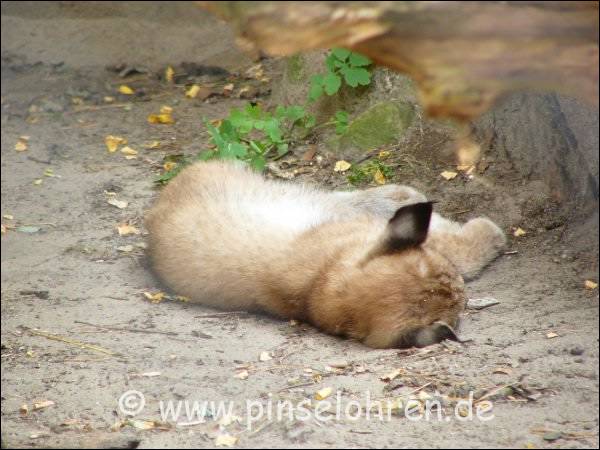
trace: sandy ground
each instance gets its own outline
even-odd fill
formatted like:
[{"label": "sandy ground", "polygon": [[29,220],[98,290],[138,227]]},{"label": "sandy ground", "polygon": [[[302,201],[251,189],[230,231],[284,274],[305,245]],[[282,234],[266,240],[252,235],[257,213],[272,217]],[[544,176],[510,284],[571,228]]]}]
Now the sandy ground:
[{"label": "sandy ground", "polygon": [[[202,12],[181,3],[169,8],[161,4],[81,11],[75,1],[41,8],[2,2],[2,222],[8,229],[2,236],[2,438],[7,445],[17,447],[208,447],[235,442],[238,447],[598,447],[598,291],[582,287],[585,279],[597,281],[598,245],[579,220],[563,216],[539,183],[521,181],[499,157],[487,155],[489,166],[478,182],[459,178],[447,183],[438,173],[449,166],[447,142],[415,132],[397,147],[395,180],[412,184],[439,201],[440,210],[459,221],[485,213],[509,232],[518,225],[527,230],[526,236],[510,238],[508,251],[468,287],[469,298],[494,297],[500,304],[466,312],[461,332],[465,344],[445,343],[419,350],[371,350],[355,342],[324,335],[308,326],[243,314],[226,314],[176,301],[149,302],[142,293],[161,291],[145,264],[142,235],[119,236],[116,226],[127,221],[143,230],[141,219],[158,191],[153,183],[166,155],[195,154],[207,140],[201,120],[222,117],[242,100],[218,97],[205,101],[185,99],[182,86],[169,86],[158,78],[167,63],[177,66],[184,61],[219,66],[233,73],[252,64],[235,50],[229,31]],[[373,400],[437,394],[443,400],[443,420],[411,420],[394,412],[390,418],[334,416],[338,391],[342,412],[352,399],[365,406],[367,391]],[[185,424],[187,418],[161,420],[160,401],[233,401],[236,420],[216,420],[206,413],[202,424]],[[321,419],[276,420],[277,400],[288,400],[297,405],[330,386],[333,409]],[[451,414],[457,398],[467,398],[470,392],[494,405],[492,420],[467,419]],[[334,173],[326,154],[322,166],[312,165],[294,180],[348,189],[344,175]],[[118,400],[129,390],[142,392],[146,401],[143,409],[129,422]],[[128,161],[121,152],[108,153],[103,141],[106,135],[123,136],[140,154]],[[145,118],[163,105],[174,107],[175,125],[150,125]],[[152,71],[123,78],[104,66],[121,62],[149,67]],[[219,86],[232,80],[237,87],[241,79],[201,69],[197,80]],[[116,93],[122,83],[144,94],[132,97]],[[109,192],[129,203],[123,210],[109,204]],[[20,135],[29,136],[26,151],[16,152],[15,145]],[[262,404],[265,415],[246,428]],[[145,150],[144,144],[157,140],[161,147]],[[286,164],[298,164],[301,148]],[[275,414],[271,421],[265,416],[271,404]],[[104,96],[116,97],[113,103],[105,103]],[[395,380],[381,380],[395,371]],[[272,359],[259,360],[266,351]],[[73,37],[83,36],[75,47]]]}]

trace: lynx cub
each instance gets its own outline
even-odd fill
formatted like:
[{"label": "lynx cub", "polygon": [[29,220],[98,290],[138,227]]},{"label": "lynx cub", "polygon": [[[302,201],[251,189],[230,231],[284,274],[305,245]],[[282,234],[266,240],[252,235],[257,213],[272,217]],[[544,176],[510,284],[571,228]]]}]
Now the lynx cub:
[{"label": "lynx cub", "polygon": [[463,275],[472,276],[496,257],[505,240],[503,232],[487,218],[476,218],[463,225],[447,220],[432,212],[432,205],[422,194],[406,186],[391,185],[354,192],[328,192],[304,185],[265,180],[262,176],[232,162],[200,162],[184,170],[163,191],[147,217],[150,255],[155,272],[175,293],[188,297],[193,301],[221,309],[261,311],[285,318],[308,322],[329,333],[355,338],[374,348],[424,346],[448,338],[456,338],[453,332],[465,303]]}]

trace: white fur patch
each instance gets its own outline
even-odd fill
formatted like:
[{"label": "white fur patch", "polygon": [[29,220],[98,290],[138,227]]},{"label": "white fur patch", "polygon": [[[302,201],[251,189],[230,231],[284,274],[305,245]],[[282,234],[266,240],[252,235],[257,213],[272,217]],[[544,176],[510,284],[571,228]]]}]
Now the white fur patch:
[{"label": "white fur patch", "polygon": [[255,223],[265,226],[280,229],[284,229],[295,232],[302,232],[314,226],[324,222],[328,217],[321,207],[307,202],[303,199],[298,199],[293,202],[285,198],[281,199],[274,199],[268,203],[246,202],[240,204],[240,213],[246,216]]}]

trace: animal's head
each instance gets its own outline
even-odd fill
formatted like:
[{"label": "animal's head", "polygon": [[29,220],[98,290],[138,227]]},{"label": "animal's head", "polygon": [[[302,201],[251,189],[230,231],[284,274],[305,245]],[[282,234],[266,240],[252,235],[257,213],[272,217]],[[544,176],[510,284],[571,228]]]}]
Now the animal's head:
[{"label": "animal's head", "polygon": [[427,246],[427,238],[432,211],[432,203],[424,202],[406,206],[396,211],[375,243],[371,242],[365,253],[343,281],[345,301],[350,306],[343,319],[347,321],[342,327],[347,330],[346,334],[363,340],[367,345],[378,348],[424,346],[446,339],[457,339],[454,329],[458,324],[459,316],[465,305],[464,282],[454,265],[448,259],[433,248]]}]

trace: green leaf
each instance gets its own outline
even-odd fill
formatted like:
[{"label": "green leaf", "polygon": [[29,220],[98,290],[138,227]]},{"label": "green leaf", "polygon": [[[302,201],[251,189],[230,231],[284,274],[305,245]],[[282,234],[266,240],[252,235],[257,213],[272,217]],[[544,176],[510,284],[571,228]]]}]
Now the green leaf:
[{"label": "green leaf", "polygon": [[230,120],[223,120],[219,128],[219,132],[223,139],[230,141],[238,141],[239,137],[237,132]]},{"label": "green leaf", "polygon": [[[206,161],[215,157],[216,156],[216,152],[212,150],[207,150],[209,151],[206,151],[199,153],[195,159],[201,161]],[[178,168],[174,169],[175,170]]]},{"label": "green leaf", "polygon": [[336,123],[335,122],[336,129],[336,133],[339,134],[344,134],[348,127],[348,121],[349,117],[347,112],[343,111],[337,111],[335,115]]},{"label": "green leaf", "polygon": [[212,139],[212,142],[216,145],[219,150],[223,150],[224,149],[226,144],[225,141],[220,134],[217,128],[216,128],[211,124],[208,122],[206,122],[206,126]]},{"label": "green leaf", "polygon": [[316,118],[315,116],[311,114],[312,115],[307,115],[304,122],[304,127],[307,128],[311,128],[315,126],[316,122]]},{"label": "green leaf", "polygon": [[287,115],[287,108],[281,105],[278,105],[275,111],[274,115],[276,118],[281,120],[282,119]]},{"label": "green leaf", "polygon": [[286,143],[281,143],[283,144],[278,144],[277,149],[278,156],[282,156],[286,154],[288,151],[288,144]]},{"label": "green leaf", "polygon": [[369,71],[361,67],[357,68],[348,68],[342,69],[342,73],[347,84],[352,87],[356,87],[360,84],[361,85],[366,85],[370,84],[370,75]]},{"label": "green leaf", "polygon": [[265,122],[264,130],[267,135],[274,143],[281,142],[282,138],[282,134],[279,126],[279,122],[273,118]]},{"label": "green leaf", "polygon": [[302,119],[306,114],[306,113],[305,109],[301,106],[295,105],[291,105],[293,106],[288,107],[285,113],[285,116],[293,123],[300,119]]},{"label": "green leaf", "polygon": [[325,77],[323,81],[324,85],[324,89],[327,95],[332,95],[338,92],[341,86],[341,78],[337,75],[332,73],[328,73]]},{"label": "green leaf", "polygon": [[372,62],[368,57],[367,57],[358,53],[351,52],[349,59],[349,63],[351,66],[358,67],[367,66],[373,63]]},{"label": "green leaf", "polygon": [[249,118],[257,120],[261,118],[264,114],[260,106],[258,105],[247,104],[245,111],[247,114]]},{"label": "green leaf", "polygon": [[265,150],[264,145],[260,143],[253,140],[252,139],[249,143],[251,148],[253,149],[256,154],[261,155],[263,154]]},{"label": "green leaf", "polygon": [[262,172],[263,171],[266,164],[266,160],[265,159],[262,155],[260,155],[253,157],[250,161],[250,163],[251,167],[258,171]]},{"label": "green leaf", "polygon": [[349,116],[347,112],[345,111],[341,111],[341,110],[336,112],[335,117],[338,121],[346,123],[348,122],[348,118]]},{"label": "green leaf", "polygon": [[253,120],[248,115],[246,111],[240,111],[234,108],[230,113],[228,120],[237,131],[240,135],[244,135],[248,133],[252,130],[253,126]]},{"label": "green leaf", "polygon": [[333,53],[331,53],[326,57],[325,61],[325,65],[329,72],[333,72],[335,71],[336,63],[338,60]]},{"label": "green leaf", "polygon": [[309,93],[309,100],[314,101],[318,99],[323,93],[323,75],[315,75],[311,77]]},{"label": "green leaf", "polygon": [[225,149],[220,151],[219,154],[220,157],[226,159],[240,159],[248,155],[248,149],[244,144],[237,142],[233,142],[226,145]]},{"label": "green leaf", "polygon": [[336,58],[343,61],[352,53],[348,50],[343,48],[333,48],[331,52]]}]

